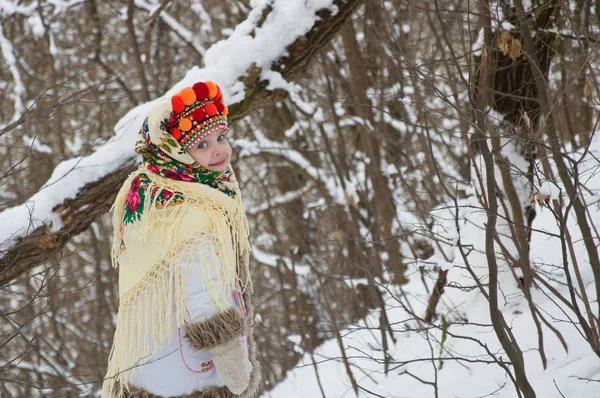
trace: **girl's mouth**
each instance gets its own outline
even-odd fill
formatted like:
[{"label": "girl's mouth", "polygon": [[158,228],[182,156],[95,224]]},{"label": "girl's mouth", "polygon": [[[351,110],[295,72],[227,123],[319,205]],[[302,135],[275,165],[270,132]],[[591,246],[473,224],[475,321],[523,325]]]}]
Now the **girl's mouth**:
[{"label": "girl's mouth", "polygon": [[220,166],[224,165],[224,164],[226,160],[226,159],[222,160],[221,162],[213,164],[210,165],[212,166]]}]

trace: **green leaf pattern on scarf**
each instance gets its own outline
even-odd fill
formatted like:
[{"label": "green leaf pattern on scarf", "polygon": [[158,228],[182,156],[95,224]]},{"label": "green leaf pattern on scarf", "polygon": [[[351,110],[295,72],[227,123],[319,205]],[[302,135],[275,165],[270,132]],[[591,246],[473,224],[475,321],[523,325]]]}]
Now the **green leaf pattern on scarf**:
[{"label": "green leaf pattern on scarf", "polygon": [[146,175],[141,174],[133,179],[131,185],[126,201],[123,219],[123,224],[131,224],[141,219],[146,195],[146,188],[151,182]]},{"label": "green leaf pattern on scarf", "polygon": [[[146,174],[141,174],[132,180],[131,187],[126,200],[125,209],[122,224],[125,225],[140,221],[143,213],[144,205],[148,192],[148,187],[151,181]],[[183,203],[184,197],[182,194],[163,189],[159,193],[156,187],[150,194],[150,199],[156,208],[162,209],[168,206],[175,206]],[[158,192],[158,197],[155,196]]]}]

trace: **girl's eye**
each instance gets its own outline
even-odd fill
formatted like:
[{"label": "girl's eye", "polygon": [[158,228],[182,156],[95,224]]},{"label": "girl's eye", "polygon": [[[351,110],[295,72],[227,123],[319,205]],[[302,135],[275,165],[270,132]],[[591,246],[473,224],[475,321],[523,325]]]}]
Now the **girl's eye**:
[{"label": "girl's eye", "polygon": [[208,145],[207,143],[203,141],[203,142],[200,143],[197,147],[197,149],[205,149]]},{"label": "girl's eye", "polygon": [[217,139],[218,141],[222,141],[226,138],[225,134],[221,134]]}]

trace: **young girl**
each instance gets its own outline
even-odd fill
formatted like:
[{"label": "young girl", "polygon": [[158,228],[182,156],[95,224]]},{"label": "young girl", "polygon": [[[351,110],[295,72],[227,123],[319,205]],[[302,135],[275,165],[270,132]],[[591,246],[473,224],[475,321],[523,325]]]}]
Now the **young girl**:
[{"label": "young girl", "polygon": [[177,95],[159,100],[143,123],[135,150],[143,156],[142,164],[124,183],[113,206],[114,216],[113,265],[119,267],[120,302],[113,345],[103,386],[103,398],[145,397],[228,398],[257,396],[260,374],[254,347],[251,296],[252,288],[248,267],[248,227],[239,187],[230,166],[231,148],[227,139],[227,109],[223,102],[220,87],[207,80],[181,90]]}]

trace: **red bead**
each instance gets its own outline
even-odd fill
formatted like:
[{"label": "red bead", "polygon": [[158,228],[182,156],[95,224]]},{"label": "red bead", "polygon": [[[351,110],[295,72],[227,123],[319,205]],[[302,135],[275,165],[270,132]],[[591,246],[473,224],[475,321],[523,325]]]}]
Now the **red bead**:
[{"label": "red bead", "polygon": [[210,103],[206,105],[204,109],[205,109],[206,114],[210,115],[208,116],[212,116],[216,115],[217,111],[217,107],[212,103]]},{"label": "red bead", "polygon": [[197,109],[193,111],[192,116],[194,119],[194,120],[199,122],[205,119],[205,114],[203,110],[201,109]]},{"label": "red bead", "polygon": [[171,129],[171,135],[177,140],[179,140],[181,137],[181,132],[177,127],[176,129],[175,127]]},{"label": "red bead", "polygon": [[197,82],[192,87],[196,95],[198,101],[201,101],[207,98],[209,93],[209,87],[203,82]]},{"label": "red bead", "polygon": [[182,100],[178,95],[174,95],[176,96],[173,96],[171,101],[172,103],[173,112],[178,113],[182,112],[184,110],[185,106],[185,105]]}]

